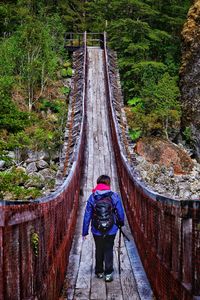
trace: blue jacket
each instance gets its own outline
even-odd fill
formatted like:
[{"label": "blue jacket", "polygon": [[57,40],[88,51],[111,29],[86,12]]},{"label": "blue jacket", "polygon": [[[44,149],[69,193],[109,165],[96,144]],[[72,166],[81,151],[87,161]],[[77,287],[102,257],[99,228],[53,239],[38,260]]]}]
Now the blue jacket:
[{"label": "blue jacket", "polygon": [[[96,193],[91,194],[87,201],[84,217],[83,224],[82,235],[84,236],[88,235],[89,226],[92,219],[94,209],[95,201],[98,200],[103,197],[111,196],[112,202],[117,214],[118,220],[121,226],[125,225],[124,224],[124,211],[122,205],[121,200],[118,194],[114,193],[109,190],[104,190],[100,191],[98,190],[94,192]],[[116,224],[114,224],[112,228],[108,231],[107,235],[115,235],[117,232],[118,228]],[[91,230],[94,235],[102,235],[102,233],[96,229],[93,225],[93,221],[91,225]]]}]

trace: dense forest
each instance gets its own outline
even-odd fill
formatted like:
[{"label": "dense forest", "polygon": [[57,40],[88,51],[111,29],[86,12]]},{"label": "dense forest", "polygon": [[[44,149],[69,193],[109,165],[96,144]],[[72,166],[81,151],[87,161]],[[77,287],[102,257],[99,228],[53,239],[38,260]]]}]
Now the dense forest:
[{"label": "dense forest", "polygon": [[[12,1],[1,1],[0,8],[0,139],[0,198],[7,196],[14,199],[33,198],[40,195],[40,186],[25,189],[21,187],[22,183],[30,181],[30,176],[17,166],[22,165],[27,155],[27,150],[38,151],[46,151],[49,156],[49,162],[52,169],[56,170],[56,165],[52,163],[51,157],[62,146],[62,136],[67,116],[67,105],[69,90],[68,80],[72,74],[71,64],[69,56],[64,49],[64,32],[98,32],[107,31],[108,35],[109,46],[117,51],[122,87],[130,131],[130,135],[134,140],[141,136],[157,135],[173,140],[179,132],[181,115],[180,94],[178,84],[178,78],[181,55],[181,38],[180,33],[186,18],[191,1],[187,0],[100,0],[86,1],[76,0],[72,1],[56,0],[14,0]],[[49,186],[53,184],[51,179]],[[13,152],[15,157],[13,162]]]},{"label": "dense forest", "polygon": [[181,54],[181,40],[180,33],[191,1],[139,1],[135,1],[92,1],[89,6],[87,23],[93,25],[93,30],[100,31],[102,28],[108,32],[110,41],[110,46],[117,51],[119,60],[119,65],[125,102],[128,103],[127,114],[132,137],[137,138],[142,135],[158,134],[164,136],[174,138],[179,128],[181,111],[179,99],[178,77]]}]

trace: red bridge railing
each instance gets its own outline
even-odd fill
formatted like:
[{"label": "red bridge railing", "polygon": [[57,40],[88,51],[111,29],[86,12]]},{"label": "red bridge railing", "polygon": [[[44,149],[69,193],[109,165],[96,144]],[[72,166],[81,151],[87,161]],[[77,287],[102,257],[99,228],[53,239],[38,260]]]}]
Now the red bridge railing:
[{"label": "red bridge railing", "polygon": [[15,300],[30,299],[53,300],[58,299],[59,293],[63,283],[71,245],[76,218],[83,161],[83,157],[85,141],[85,127],[86,121],[85,108],[86,86],[86,35],[85,33],[83,52],[84,52],[82,92],[82,104],[83,108],[79,142],[76,146],[72,166],[66,179],[59,189],[47,197],[42,198],[32,203],[15,205],[1,202],[0,205],[0,300]]},{"label": "red bridge railing", "polygon": [[129,223],[139,251],[145,270],[150,281],[156,297],[163,300],[196,299],[200,297],[200,201],[181,201],[166,198],[155,193],[147,189],[143,183],[138,178],[134,171],[134,167],[128,162],[128,155],[124,155],[125,151],[124,146],[121,142],[123,133],[120,133],[121,128],[118,123],[118,117],[114,108],[117,100],[120,103],[121,99],[114,98],[114,89],[117,85],[117,78],[113,71],[117,66],[111,70],[110,54],[106,46],[106,36],[104,36],[105,45],[104,49],[105,59],[105,76],[107,80],[107,93],[112,140],[116,159],[120,188]]}]

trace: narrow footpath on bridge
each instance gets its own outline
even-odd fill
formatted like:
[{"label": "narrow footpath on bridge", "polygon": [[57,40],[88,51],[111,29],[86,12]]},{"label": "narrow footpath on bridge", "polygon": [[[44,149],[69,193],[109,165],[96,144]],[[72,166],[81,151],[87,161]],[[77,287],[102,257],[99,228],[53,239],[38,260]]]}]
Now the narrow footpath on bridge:
[{"label": "narrow footpath on bridge", "polygon": [[69,300],[74,299],[97,299],[101,300],[112,299],[136,300],[143,299],[147,300],[152,298],[152,292],[138,256],[136,247],[129,228],[127,221],[124,230],[130,239],[130,243],[122,237],[121,250],[121,275],[119,275],[118,264],[118,234],[115,240],[114,253],[114,281],[106,284],[103,279],[97,279],[94,273],[95,255],[94,241],[91,232],[83,243],[81,234],[84,211],[87,200],[96,182],[97,177],[103,174],[108,174],[111,178],[111,190],[119,192],[118,180],[110,133],[109,123],[107,111],[106,94],[104,76],[103,50],[97,47],[88,47],[88,62],[87,99],[87,145],[85,151],[85,164],[82,185],[82,194],[79,201],[79,208],[75,233],[69,259],[65,282],[60,299],[65,299]]}]

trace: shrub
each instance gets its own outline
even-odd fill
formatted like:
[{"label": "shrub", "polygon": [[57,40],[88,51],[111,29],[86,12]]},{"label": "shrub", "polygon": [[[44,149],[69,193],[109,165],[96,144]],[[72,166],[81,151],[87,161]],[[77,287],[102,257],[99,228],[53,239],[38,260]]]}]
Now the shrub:
[{"label": "shrub", "polygon": [[24,184],[31,178],[24,171],[18,168],[13,167],[11,170],[0,172],[0,199],[4,199],[5,196],[9,194],[10,201],[11,200],[16,200],[33,199],[40,196],[42,194],[41,193],[40,189],[34,187],[32,188],[27,188],[29,189],[24,188]]},{"label": "shrub", "polygon": [[141,97],[135,97],[127,102],[131,108],[131,112],[129,112],[128,117],[129,125],[131,129],[136,135],[140,134],[145,135],[158,134],[163,135],[167,138],[173,128],[177,129],[179,127],[181,110],[180,109],[180,104],[178,100],[179,93],[179,89],[177,85],[177,77],[172,77],[166,72],[160,79],[157,84],[153,83],[145,86],[141,92]]}]

